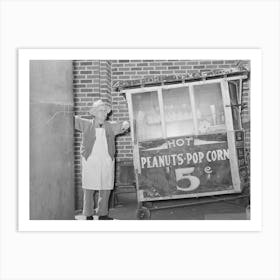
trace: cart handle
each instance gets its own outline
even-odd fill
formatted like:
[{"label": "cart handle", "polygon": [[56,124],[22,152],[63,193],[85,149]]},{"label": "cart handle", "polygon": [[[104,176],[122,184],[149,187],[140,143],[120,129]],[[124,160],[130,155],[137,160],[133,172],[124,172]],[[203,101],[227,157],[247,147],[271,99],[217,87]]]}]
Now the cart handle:
[{"label": "cart handle", "polygon": [[225,107],[232,107],[230,108],[237,107],[241,107],[242,110],[247,108],[248,107],[247,104],[242,103],[244,104],[242,104],[241,102],[240,104],[236,104],[232,105],[234,104],[229,105],[225,105]]}]

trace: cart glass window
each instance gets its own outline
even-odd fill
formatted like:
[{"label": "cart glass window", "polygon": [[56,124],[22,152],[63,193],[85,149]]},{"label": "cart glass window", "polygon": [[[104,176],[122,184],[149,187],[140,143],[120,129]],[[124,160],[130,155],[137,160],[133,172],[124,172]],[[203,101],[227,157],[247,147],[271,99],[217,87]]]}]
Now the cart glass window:
[{"label": "cart glass window", "polygon": [[232,112],[233,126],[234,130],[240,130],[241,128],[240,109],[239,104],[240,106],[239,93],[239,82],[233,81],[232,81],[228,83],[229,85],[229,91],[230,99],[232,107]]},{"label": "cart glass window", "polygon": [[151,92],[138,93],[132,95],[133,117],[136,122],[136,131],[135,131],[138,141],[142,141],[154,139],[163,137],[162,125],[161,120],[159,104],[157,91],[153,91]]},{"label": "cart glass window", "polygon": [[217,133],[226,131],[224,109],[221,88],[220,83],[209,83],[211,84],[195,85],[194,88],[194,96],[196,112],[198,132],[198,134],[202,134]]},{"label": "cart glass window", "polygon": [[166,131],[166,137],[174,137],[184,135],[194,135],[194,125],[190,99],[189,92],[189,87],[181,87],[179,88],[167,89],[163,89],[162,93],[163,95],[163,101],[164,115]]}]

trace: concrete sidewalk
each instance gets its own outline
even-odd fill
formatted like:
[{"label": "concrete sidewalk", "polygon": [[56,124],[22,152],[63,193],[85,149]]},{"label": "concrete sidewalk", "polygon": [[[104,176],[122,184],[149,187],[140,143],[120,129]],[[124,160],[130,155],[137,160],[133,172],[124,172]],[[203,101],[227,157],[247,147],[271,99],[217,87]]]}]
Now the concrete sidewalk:
[{"label": "concrete sidewalk", "polygon": [[[150,208],[151,220],[247,220],[246,211],[246,205],[242,204],[239,200],[206,203],[181,207],[177,208],[173,208],[172,206],[179,204],[186,204],[200,202],[204,200],[193,199],[169,200],[167,201],[153,202],[152,209]],[[137,202],[135,194],[122,194],[118,196],[118,202],[109,212],[109,216],[118,220],[137,220]],[[80,213],[76,215],[76,219],[86,219]],[[156,207],[161,207],[163,206],[172,207],[168,209],[161,209],[157,210]]]}]

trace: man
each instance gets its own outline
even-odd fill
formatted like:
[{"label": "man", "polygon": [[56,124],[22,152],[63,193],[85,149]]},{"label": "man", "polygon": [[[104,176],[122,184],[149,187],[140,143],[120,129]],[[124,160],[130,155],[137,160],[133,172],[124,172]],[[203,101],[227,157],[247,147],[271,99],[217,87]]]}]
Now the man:
[{"label": "man", "polygon": [[83,133],[81,149],[82,161],[82,186],[84,191],[83,208],[83,215],[85,215],[87,220],[92,220],[94,213],[94,202],[93,195],[95,191],[99,191],[98,205],[95,213],[99,218],[99,220],[109,220],[113,219],[108,216],[108,204],[110,193],[114,186],[115,142],[115,136],[126,131],[129,127],[129,123],[125,121],[124,123],[106,121],[108,113],[111,111],[110,107],[101,100],[97,100],[93,105],[89,112],[93,116],[92,120],[82,118],[75,116],[75,129],[79,130]]}]

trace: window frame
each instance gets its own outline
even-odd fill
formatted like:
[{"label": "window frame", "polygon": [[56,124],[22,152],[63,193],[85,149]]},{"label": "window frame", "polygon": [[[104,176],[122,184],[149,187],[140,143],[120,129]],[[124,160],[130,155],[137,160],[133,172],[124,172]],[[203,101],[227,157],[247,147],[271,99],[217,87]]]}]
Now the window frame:
[{"label": "window frame", "polygon": [[[157,140],[158,139],[168,139],[167,135],[165,117],[163,99],[163,90],[168,89],[185,88],[189,88],[188,92],[190,99],[192,111],[194,126],[194,132],[193,136],[201,135],[198,132],[197,115],[195,107],[195,97],[194,86],[215,83],[219,83],[221,87],[222,99],[223,104],[224,108],[225,118],[225,125],[226,129],[225,132],[234,130],[233,125],[233,121],[231,103],[229,92],[229,88],[228,81],[239,81],[239,86],[240,87],[236,86],[237,90],[237,98],[239,102],[241,99],[241,90],[240,81],[242,81],[243,76],[234,76],[232,77],[228,77],[206,80],[190,82],[186,82],[178,84],[164,85],[156,86],[144,87],[133,89],[128,89],[124,90],[128,104],[129,113],[129,117],[134,121],[134,114],[132,100],[134,94],[149,92],[157,92],[157,98],[159,105],[160,111],[160,115],[162,131],[162,137],[158,138],[146,139],[140,142]],[[132,137],[134,143],[138,142],[136,131],[136,125],[133,121],[134,124],[132,128]],[[239,108],[239,113],[241,113],[240,110]],[[215,134],[215,131],[212,133]]]},{"label": "window frame", "polygon": [[[241,115],[241,111],[242,93],[242,80],[240,77],[239,79],[235,79],[227,82],[229,83],[233,83],[236,89],[236,99],[238,104],[236,104],[238,109],[237,110],[239,114],[239,120],[238,125],[240,130],[242,130],[243,129],[242,124]],[[232,113],[233,115],[233,105],[231,102]]]}]

